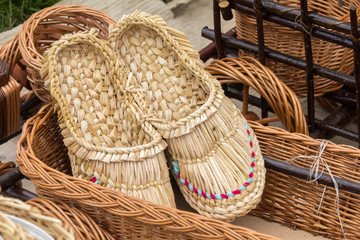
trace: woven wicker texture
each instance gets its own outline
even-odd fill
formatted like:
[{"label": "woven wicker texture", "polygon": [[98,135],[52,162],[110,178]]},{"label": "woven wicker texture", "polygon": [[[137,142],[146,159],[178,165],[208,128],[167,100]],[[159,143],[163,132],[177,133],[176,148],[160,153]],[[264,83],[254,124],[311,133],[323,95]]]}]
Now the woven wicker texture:
[{"label": "woven wicker texture", "polygon": [[32,88],[41,100],[47,102],[51,100],[49,93],[44,87],[44,81],[41,79],[40,74],[42,56],[44,52],[52,43],[60,38],[64,34],[88,30],[92,28],[97,29],[100,38],[107,38],[109,25],[115,23],[115,21],[103,12],[89,7],[76,5],[71,5],[69,6],[55,6],[44,9],[32,15],[23,25],[19,35],[19,46],[22,56],[27,64],[28,75]]},{"label": "woven wicker texture", "polygon": [[[270,105],[286,129],[290,132],[296,132],[308,134],[308,129],[305,117],[300,103],[294,92],[281,81],[277,77],[273,72],[253,58],[249,57],[241,57],[236,59],[232,58],[225,58],[221,60],[216,59],[211,62],[205,69],[211,74],[219,80],[221,84],[230,83],[242,83],[252,88],[262,96]],[[242,101],[248,104],[247,100]],[[243,109],[248,107],[243,105]]]},{"label": "woven wicker texture", "polygon": [[[312,50],[314,63],[334,70],[340,71],[347,74],[351,74],[353,70],[352,50],[314,37],[312,37]],[[271,48],[286,54],[305,59],[303,37],[303,33],[269,22],[264,21],[264,38],[266,47]],[[267,66],[286,84],[299,96],[306,96],[307,92],[306,83],[306,72],[291,66],[268,59],[267,60]],[[308,0],[309,11],[315,11],[327,16],[344,21],[349,21],[348,11],[351,4],[359,5],[359,0],[346,0],[342,1],[334,0]],[[236,11],[236,29],[238,38],[257,43],[257,36],[256,19],[253,17]],[[334,81],[315,75],[314,78],[314,86],[315,96],[320,96],[328,92],[334,91],[342,87],[342,85]],[[279,3],[296,8],[300,8],[300,2],[297,0],[275,0]],[[248,55],[250,54],[240,50],[240,55]]]},{"label": "woven wicker texture", "polygon": [[259,202],[263,190],[265,174],[264,162],[256,138],[243,117],[229,99],[225,97],[218,81],[210,76],[199,61],[199,57],[184,34],[166,26],[165,22],[159,17],[140,12],[136,12],[122,18],[110,32],[109,41],[135,77],[135,82],[129,83],[145,91],[133,91],[134,98],[145,117],[162,135],[168,143],[169,158],[173,166],[172,170],[183,194],[188,203],[200,213],[206,216],[231,221],[236,217],[247,214]]},{"label": "woven wicker texture", "polygon": [[264,239],[276,239],[245,228],[225,223],[218,220],[208,218],[200,215],[165,207],[120,193],[121,192],[99,186],[85,180],[69,176],[71,169],[70,161],[67,154],[67,148],[64,146],[60,128],[58,127],[56,115],[50,105],[46,105],[40,112],[25,123],[22,134],[17,146],[17,161],[23,174],[29,177],[35,185],[38,195],[54,200],[61,200],[87,214],[109,231],[114,237],[134,239],[138,238],[159,239]]},{"label": "woven wicker texture", "polygon": [[[258,207],[250,213],[270,221],[275,221],[292,228],[296,228],[304,230],[314,234],[320,234],[331,239],[343,239],[343,235],[334,203],[336,195],[335,188],[327,186],[321,205],[320,204],[324,190],[324,185],[314,183],[310,183],[304,180],[271,170],[267,170],[266,184],[262,200]],[[251,124],[260,141],[260,145],[264,155],[283,161],[287,161],[298,156],[317,156],[322,140],[313,138],[299,133],[290,133],[285,130],[274,127],[266,127],[257,123],[253,122]],[[360,184],[360,176],[359,172],[360,160],[360,150],[351,146],[343,145],[339,145],[329,142],[321,156],[326,161],[330,168],[333,176],[349,180],[354,181]],[[360,239],[360,217],[358,213],[360,201],[360,195],[341,190],[339,196],[340,215],[344,226],[347,239]],[[291,161],[292,164],[309,169],[315,159],[303,158],[296,158]],[[320,163],[320,171],[324,165]],[[324,173],[329,173],[324,169]]]},{"label": "woven wicker texture", "polygon": [[12,133],[20,129],[20,92],[21,86],[15,79],[10,76],[9,82],[0,88],[0,139],[4,137],[8,136]]},{"label": "woven wicker texture", "polygon": [[11,215],[20,218],[29,222],[36,225],[56,239],[63,240],[68,240],[75,239],[74,236],[73,229],[67,224],[64,225],[60,220],[55,218],[43,215],[38,209],[22,202],[22,201],[15,199],[10,198],[0,197],[0,235],[6,240],[11,240],[36,239],[25,229],[19,225],[11,221],[5,214]]},{"label": "woven wicker texture", "polygon": [[168,206],[175,207],[174,196],[170,182],[169,173],[164,151],[167,145],[158,132],[148,123],[140,120],[138,116],[131,110],[132,101],[129,95],[124,96],[116,81],[125,81],[128,77],[125,68],[121,66],[106,41],[98,39],[93,31],[89,33],[80,33],[72,35],[67,35],[54,43],[51,49],[45,54],[43,67],[41,73],[49,88],[55,104],[55,109],[58,113],[60,125],[63,129],[64,143],[69,149],[69,154],[72,164],[72,172],[74,176],[89,180],[110,188],[118,189],[127,194]]},{"label": "woven wicker texture", "polygon": [[5,60],[9,65],[9,69],[11,73],[14,69],[16,64],[17,64],[21,57],[20,52],[18,46],[18,36],[20,35],[16,35],[12,40],[10,40],[4,44],[0,47],[0,59]]},{"label": "woven wicker texture", "polygon": [[25,203],[36,208],[40,210],[42,214],[58,219],[65,223],[69,224],[74,231],[75,239],[81,239],[85,240],[92,239],[115,239],[106,231],[98,226],[95,221],[86,214],[73,207],[71,207],[63,202],[59,201],[55,201],[55,202],[48,200],[37,198],[28,201]]},{"label": "woven wicker texture", "polygon": [[0,58],[8,63],[11,76],[20,83],[22,87],[26,87],[31,90],[30,85],[27,79],[26,63],[25,62],[21,57],[18,41],[19,37],[18,38],[19,34],[18,33],[15,37],[4,44],[0,47]]}]

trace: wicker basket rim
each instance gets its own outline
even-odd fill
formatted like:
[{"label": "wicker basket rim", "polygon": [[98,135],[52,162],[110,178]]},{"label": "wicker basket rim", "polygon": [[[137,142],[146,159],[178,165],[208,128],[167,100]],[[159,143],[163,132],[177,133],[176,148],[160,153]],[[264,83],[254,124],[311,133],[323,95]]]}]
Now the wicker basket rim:
[{"label": "wicker basket rim", "polygon": [[33,33],[38,25],[45,18],[50,16],[54,14],[59,15],[65,13],[80,13],[83,15],[97,17],[102,16],[104,21],[110,24],[114,24],[115,22],[110,16],[105,13],[101,11],[87,6],[81,5],[61,5],[57,6],[53,6],[45,8],[38,12],[34,14],[26,21],[24,23],[19,34],[19,47],[22,55],[25,59],[29,66],[40,72],[41,66],[41,60],[43,56],[37,52],[33,39],[34,35]]}]

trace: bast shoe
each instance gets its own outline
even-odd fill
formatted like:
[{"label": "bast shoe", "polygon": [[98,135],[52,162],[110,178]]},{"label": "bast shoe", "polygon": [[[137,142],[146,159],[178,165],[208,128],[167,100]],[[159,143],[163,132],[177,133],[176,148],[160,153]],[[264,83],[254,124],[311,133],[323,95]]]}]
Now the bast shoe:
[{"label": "bast shoe", "polygon": [[158,16],[154,16],[141,12],[136,12],[122,18],[110,31],[109,41],[119,58],[123,60],[135,77],[131,83],[132,87],[142,89],[142,91],[132,91],[136,104],[144,118],[156,128],[168,144],[168,159],[173,166],[172,171],[183,194],[188,203],[200,213],[206,216],[229,221],[246,214],[257,205],[261,198],[265,182],[265,172],[264,162],[256,136],[240,112],[224,94],[218,81],[205,71],[198,54],[194,49],[184,34],[174,29],[167,27],[164,21]]},{"label": "bast shoe", "polygon": [[168,169],[164,151],[167,145],[159,134],[148,122],[142,121],[134,109],[132,95],[124,93],[120,81],[125,78],[132,78],[128,70],[117,59],[107,41],[98,39],[93,31],[63,36],[59,41],[55,42],[45,55],[41,73],[46,82],[52,96],[54,108],[58,115],[59,122],[71,162],[73,175],[113,189],[117,189],[124,193],[166,206],[175,207],[174,196],[170,182]]}]

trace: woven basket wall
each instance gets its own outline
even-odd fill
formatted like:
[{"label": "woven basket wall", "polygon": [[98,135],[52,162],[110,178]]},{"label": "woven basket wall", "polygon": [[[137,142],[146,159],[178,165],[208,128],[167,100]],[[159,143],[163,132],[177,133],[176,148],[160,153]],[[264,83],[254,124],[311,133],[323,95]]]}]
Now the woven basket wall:
[{"label": "woven basket wall", "polygon": [[15,79],[10,76],[10,80],[4,86],[0,87],[0,139],[5,137],[20,129],[20,92],[21,86]]},{"label": "woven basket wall", "polygon": [[76,5],[71,5],[69,6],[55,6],[44,9],[32,15],[23,25],[19,35],[19,46],[21,54],[27,64],[28,78],[32,88],[40,99],[45,102],[49,102],[51,98],[48,92],[44,87],[44,81],[41,79],[40,74],[42,56],[44,52],[52,43],[60,38],[64,34],[88,30],[92,28],[97,29],[99,38],[107,39],[108,35],[108,26],[116,22],[104,12],[89,7]]},{"label": "woven basket wall", "polygon": [[[344,239],[334,202],[336,194],[334,187],[326,187],[322,203],[320,204],[325,185],[314,183],[310,183],[305,180],[267,169],[266,184],[262,200],[257,208],[250,213],[270,221],[274,221],[295,229],[301,229],[314,234],[320,234],[331,239]],[[253,122],[251,125],[258,137],[264,156],[268,156],[285,162],[297,156],[316,156],[319,150],[322,140],[313,138],[299,133],[290,133],[285,130],[274,127],[267,127]],[[343,145],[339,145],[329,142],[321,156],[327,162],[334,177],[337,177],[353,181],[360,185],[360,150],[351,146]],[[347,239],[360,239],[360,216],[358,212],[360,205],[360,194],[356,194],[343,190],[339,190],[339,198],[340,214]],[[297,158],[290,162],[295,165],[309,169],[314,159],[307,158]],[[325,168],[324,173],[329,174]]]},{"label": "woven basket wall", "polygon": [[[241,57],[236,59],[228,58],[213,60],[206,69],[223,84],[236,82],[250,86],[267,100],[287,130],[273,127],[267,127],[255,122],[250,123],[260,143],[262,153],[266,156],[285,162],[297,156],[316,156],[319,152],[319,148],[323,140],[316,140],[304,134],[306,131],[300,131],[299,125],[305,120],[300,104],[294,93],[281,84],[269,69],[260,64],[255,60],[248,57]],[[314,234],[320,234],[333,239],[343,239],[343,235],[335,206],[335,188],[327,187],[324,193],[324,185],[309,182],[292,176],[267,169],[264,193],[259,206],[250,213],[270,221],[274,221],[295,229],[301,229]],[[337,145],[329,142],[321,156],[329,166],[332,174],[336,177],[354,181],[360,184],[360,149],[344,145]],[[345,230],[348,239],[360,239],[360,218],[357,213],[360,202],[360,195],[340,190],[340,214]],[[315,158],[296,158],[290,162],[295,165],[309,169]],[[284,120],[293,116],[296,111],[299,116],[288,128]],[[323,192],[324,198],[320,204]],[[286,97],[282,95],[286,92]],[[328,174],[327,170],[323,171]]]},{"label": "woven basket wall", "polygon": [[[277,24],[265,21],[264,24],[264,34],[265,46],[267,47],[292,56],[305,59],[303,33],[284,27]],[[353,70],[352,51],[353,50],[312,37],[312,47],[314,63],[328,68],[342,72],[346,74],[351,74]],[[267,58],[266,65],[286,84],[299,96],[303,97],[307,95],[306,79],[306,75],[305,71],[296,68]],[[308,0],[309,11],[316,11],[321,14],[340,20],[349,22],[349,6],[354,4],[359,6],[360,0],[346,0],[342,1],[334,0]],[[236,11],[236,29],[238,38],[257,43],[257,30],[255,17],[242,13]],[[328,92],[334,91],[342,87],[340,83],[315,75],[314,78],[314,84],[315,96],[321,96]],[[275,0],[279,3],[296,8],[300,8],[300,2],[297,0]],[[240,50],[239,55],[250,55],[250,53]]]},{"label": "woven basket wall", "polygon": [[57,118],[51,106],[47,105],[40,112],[25,123],[22,136],[18,143],[17,158],[22,173],[29,177],[35,185],[38,194],[42,197],[54,200],[61,200],[67,203],[92,217],[95,222],[102,225],[103,229],[107,229],[112,236],[119,238],[135,239],[139,238],[156,239],[249,239],[257,240],[276,239],[276,238],[258,233],[248,229],[180,210],[165,207],[143,200],[131,197],[120,192],[102,187],[85,180],[71,177],[71,168],[66,148],[63,142],[57,122]]},{"label": "woven basket wall", "polygon": [[20,129],[20,95],[21,85],[16,81],[17,79],[13,78],[13,71],[16,66],[16,64],[20,59],[20,54],[18,48],[18,36],[15,36],[14,39],[10,40],[0,47],[0,59],[7,62],[10,76],[4,85],[0,83],[0,139],[1,139]]}]

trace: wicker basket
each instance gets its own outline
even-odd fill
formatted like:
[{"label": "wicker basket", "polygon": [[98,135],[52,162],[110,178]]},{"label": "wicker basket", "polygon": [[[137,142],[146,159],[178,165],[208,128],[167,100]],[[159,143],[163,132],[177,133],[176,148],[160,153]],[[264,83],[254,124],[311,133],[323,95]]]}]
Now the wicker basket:
[{"label": "wicker basket", "polygon": [[0,139],[1,139],[20,129],[20,92],[21,86],[15,79],[10,76],[10,80],[4,86],[0,87]]},{"label": "wicker basket", "polygon": [[39,227],[46,232],[56,239],[63,240],[68,240],[75,239],[73,231],[69,224],[64,224],[58,219],[51,217],[45,213],[44,214],[38,209],[22,202],[22,201],[15,199],[10,198],[0,197],[0,235],[6,240],[10,240],[36,239],[32,234],[23,227],[12,220],[9,215],[19,218],[26,221]]},{"label": "wicker basket", "polygon": [[[274,221],[295,229],[301,229],[314,234],[320,234],[331,239],[343,239],[344,237],[340,227],[339,218],[334,204],[336,193],[334,188],[329,186],[324,190],[324,185],[315,183],[311,183],[302,179],[267,169],[266,184],[262,200],[258,207],[250,213],[270,221]],[[290,133],[282,129],[274,127],[266,127],[254,122],[251,124],[258,137],[264,155],[283,161],[287,161],[295,157],[290,163],[309,169],[315,159],[295,158],[298,156],[315,156],[319,153],[319,148],[323,140],[317,139],[298,133]],[[339,145],[329,142],[322,154],[322,158],[326,161],[330,168],[333,176],[353,181],[360,184],[360,150],[351,146],[343,145]],[[360,195],[339,189],[339,198],[340,214],[347,239],[360,239],[360,215],[357,213],[360,205]],[[329,173],[325,169],[324,173]],[[323,191],[324,195],[322,200]]]},{"label": "wicker basket", "polygon": [[52,201],[44,199],[34,198],[25,203],[29,205],[40,210],[42,214],[51,217],[61,220],[64,223],[69,225],[74,231],[75,239],[80,239],[84,240],[93,239],[116,239],[110,235],[110,234],[95,223],[95,221],[86,214],[73,207],[71,207],[63,202],[59,201]]},{"label": "wicker basket", "polygon": [[71,172],[70,162],[67,153],[67,149],[64,145],[60,129],[57,124],[57,118],[51,106],[47,104],[38,114],[27,121],[24,126],[22,135],[17,147],[17,161],[23,174],[30,178],[35,185],[38,194],[45,198],[64,201],[90,216],[113,236],[117,238],[178,239],[204,239],[208,238],[215,239],[276,239],[245,228],[231,225],[223,222],[187,212],[161,206],[136,198],[131,197],[114,190],[102,187],[85,180],[69,176]]},{"label": "wicker basket", "polygon": [[21,57],[19,46],[19,35],[18,33],[15,37],[4,44],[0,47],[0,58],[8,63],[11,76],[20,83],[22,87],[27,87],[25,88],[31,89],[29,82],[27,79],[27,74],[26,65],[25,61]]},{"label": "wicker basket", "polygon": [[[334,187],[327,187],[324,193],[324,185],[314,183],[310,183],[305,180],[267,169],[266,182],[262,199],[259,206],[250,213],[270,221],[276,221],[289,227],[301,229],[314,234],[320,234],[333,239],[344,239],[334,202],[336,194]],[[226,58],[221,60],[214,60],[207,68],[221,83],[236,82],[251,86],[263,97],[268,101],[287,129],[286,118],[294,116],[295,111],[299,113],[299,119],[304,119],[300,104],[292,91],[276,81],[271,72],[265,67],[248,57],[242,57],[237,59]],[[250,122],[259,140],[262,151],[264,155],[284,162],[298,156],[317,156],[322,140],[316,140],[301,133],[292,133],[276,127],[267,127],[255,122]],[[322,154],[323,159],[327,162],[334,176],[360,183],[360,150],[346,145],[339,145],[329,142]],[[340,190],[340,213],[346,233],[347,239],[360,239],[360,217],[357,213],[360,195]],[[302,157],[293,159],[292,164],[309,169],[315,159]],[[324,196],[319,212],[318,211],[323,192]],[[293,130],[301,129],[291,125]],[[302,121],[295,121],[294,124],[298,124]],[[286,111],[291,114],[281,114]]]},{"label": "wicker basket", "polygon": [[[340,71],[347,74],[351,74],[353,70],[352,50],[335,44],[312,37],[312,47],[314,63],[334,70]],[[264,38],[266,47],[271,48],[286,54],[305,59],[302,33],[270,22],[264,22]],[[307,92],[306,77],[305,71],[296,68],[282,63],[276,62],[267,58],[267,66],[286,84],[299,96],[306,96]],[[343,0],[345,1],[331,0],[326,1],[320,0],[308,0],[309,10],[316,11],[324,15],[344,21],[349,21],[348,11],[350,5],[354,4],[359,5],[360,0]],[[236,12],[236,29],[238,38],[257,43],[257,34],[256,19],[252,16]],[[341,84],[316,75],[314,78],[314,86],[315,96],[320,96],[328,92],[334,91],[342,87]],[[299,8],[300,1],[296,0],[276,0],[276,2],[292,7]],[[247,52],[240,50],[239,55],[250,55]]]},{"label": "wicker basket", "polygon": [[42,101],[47,102],[51,100],[49,93],[44,87],[44,81],[41,79],[40,74],[42,56],[44,52],[52,43],[60,38],[64,34],[87,30],[94,28],[98,30],[100,38],[107,38],[109,25],[116,22],[105,13],[86,6],[71,5],[69,6],[57,6],[46,8],[32,15],[23,25],[19,35],[19,46],[21,54],[27,64],[28,77],[31,82],[31,85],[36,94]]}]

